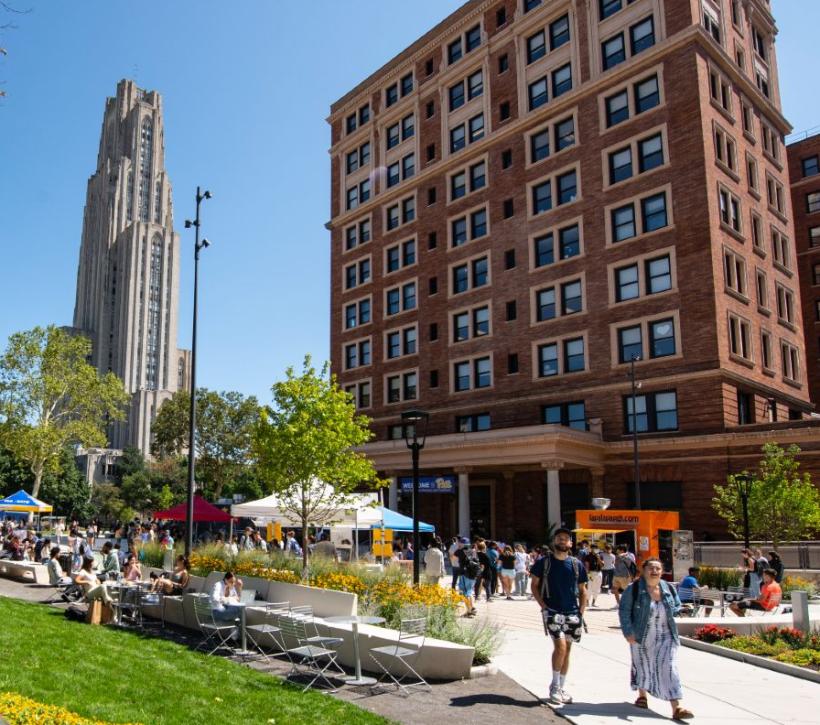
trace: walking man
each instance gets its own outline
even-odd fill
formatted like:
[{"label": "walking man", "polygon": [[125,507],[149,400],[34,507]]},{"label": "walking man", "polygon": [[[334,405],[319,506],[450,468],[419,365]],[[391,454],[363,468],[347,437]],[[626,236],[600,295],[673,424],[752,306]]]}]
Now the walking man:
[{"label": "walking man", "polygon": [[552,679],[549,692],[549,701],[554,704],[572,703],[572,698],[564,687],[570,659],[571,643],[580,641],[587,596],[586,587],[588,577],[585,566],[576,558],[570,555],[571,545],[571,534],[568,529],[560,528],[554,533],[552,550],[548,552],[531,567],[531,590],[534,598],[541,608],[545,631],[553,640],[552,669]]}]

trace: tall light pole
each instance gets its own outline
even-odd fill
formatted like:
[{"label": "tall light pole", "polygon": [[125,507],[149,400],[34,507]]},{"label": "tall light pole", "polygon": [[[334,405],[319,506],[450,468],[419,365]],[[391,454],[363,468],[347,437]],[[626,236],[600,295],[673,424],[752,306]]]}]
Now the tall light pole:
[{"label": "tall light pole", "polygon": [[734,475],[734,480],[741,498],[743,517],[744,545],[744,549],[749,549],[750,543],[749,523],[748,502],[751,492],[754,478],[745,472]]},{"label": "tall light pole", "polygon": [[198,263],[201,250],[209,246],[210,242],[203,238],[200,243],[200,207],[202,200],[212,198],[210,191],[201,192],[201,188],[197,185],[196,198],[196,213],[194,221],[185,220],[185,229],[195,227],[194,272],[194,281],[193,316],[192,335],[190,409],[190,421],[188,455],[188,476],[186,526],[185,555],[189,556],[193,546],[193,519],[195,476],[195,446],[196,424],[196,370],[197,336],[198,284]]},{"label": "tall light pole", "polygon": [[635,372],[635,363],[640,360],[640,355],[633,355],[630,361],[631,393],[632,413],[633,464],[634,493],[635,497],[635,509],[641,509],[640,475],[638,441],[637,410],[637,391],[640,387],[640,383],[636,383]]},{"label": "tall light pole", "polygon": [[419,452],[424,446],[426,438],[426,430],[429,417],[429,413],[419,410],[404,411],[401,416],[405,441],[412,454],[413,484],[412,496],[413,540],[413,580],[414,586],[418,586],[420,577],[420,541],[418,512],[419,508]]}]

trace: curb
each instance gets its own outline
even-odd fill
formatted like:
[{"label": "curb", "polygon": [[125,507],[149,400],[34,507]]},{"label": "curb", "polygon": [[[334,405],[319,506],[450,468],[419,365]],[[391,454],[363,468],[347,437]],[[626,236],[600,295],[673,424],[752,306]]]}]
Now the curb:
[{"label": "curb", "polygon": [[499,671],[497,666],[492,663],[484,665],[471,667],[469,677],[469,679],[476,679],[496,675]]},{"label": "curb", "polygon": [[820,684],[820,672],[790,664],[780,662],[764,657],[745,653],[682,636],[680,640],[683,645],[695,649],[731,659],[767,669],[783,674],[810,681]]}]

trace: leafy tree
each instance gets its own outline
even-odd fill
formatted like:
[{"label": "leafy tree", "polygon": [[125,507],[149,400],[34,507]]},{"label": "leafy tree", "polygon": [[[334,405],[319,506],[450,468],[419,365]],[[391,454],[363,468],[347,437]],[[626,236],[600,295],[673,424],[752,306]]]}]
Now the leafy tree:
[{"label": "leafy tree", "polygon": [[0,496],[4,496],[9,495],[21,489],[30,488],[32,477],[30,470],[14,456],[12,452],[0,445]]},{"label": "leafy tree", "polygon": [[[124,476],[120,489],[120,495],[125,504],[134,509],[140,512],[145,512],[156,504],[155,490],[152,486],[152,477],[148,470],[144,469]],[[157,505],[156,508],[162,508]]]},{"label": "leafy tree", "polygon": [[145,471],[147,470],[147,463],[142,453],[138,448],[132,447],[124,447],[122,456],[117,460],[116,469],[116,478],[120,484],[127,475]]},{"label": "leafy tree", "polygon": [[[762,449],[764,456],[753,479],[748,504],[750,537],[771,542],[776,551],[782,542],[809,538],[820,529],[820,492],[812,482],[810,473],[799,473],[800,464],[795,458],[800,452],[800,448],[794,444],[785,450],[775,443],[766,443]],[[739,539],[743,536],[742,500],[739,494],[735,475],[728,475],[726,486],[716,485],[713,508],[727,523],[730,534]]]},{"label": "leafy tree", "polygon": [[339,388],[334,377],[329,377],[328,363],[318,373],[312,365],[310,356],[305,356],[302,373],[297,376],[292,367],[286,370],[286,380],[273,384],[273,406],[264,408],[254,430],[253,447],[257,460],[260,476],[274,492],[280,493],[281,507],[301,523],[303,542],[303,572],[307,570],[307,546],[308,524],[321,525],[331,521],[350,502],[350,496],[361,484],[376,487],[385,484],[377,478],[372,462],[354,448],[367,442],[372,437],[367,416],[357,416],[351,397]]},{"label": "leafy tree", "polygon": [[85,477],[78,467],[74,453],[70,447],[65,447],[61,453],[59,461],[60,466],[58,471],[51,470],[44,474],[40,493],[43,500],[52,505],[54,516],[65,516],[69,520],[73,519],[84,520],[90,518],[90,499],[91,489]]},{"label": "leafy tree", "polygon": [[[247,465],[251,440],[251,431],[259,416],[259,404],[254,396],[247,397],[233,391],[219,393],[202,388],[197,390],[197,458],[196,463],[197,479],[205,483],[208,494],[217,500]],[[158,456],[179,455],[187,451],[190,420],[190,394],[186,391],[179,391],[162,405],[152,427],[154,437],[153,452]]]},{"label": "leafy tree", "polygon": [[45,471],[58,471],[61,451],[70,443],[79,443],[86,447],[104,446],[107,440],[105,429],[106,423],[123,419],[128,396],[121,381],[111,372],[102,376],[86,361],[91,352],[91,342],[86,338],[72,335],[52,325],[45,329],[39,327],[11,335],[5,354],[0,359],[0,442],[29,466],[34,478],[32,494],[37,497]]},{"label": "leafy tree", "polygon": [[120,519],[122,513],[127,507],[120,495],[120,490],[115,484],[108,482],[98,483],[93,485],[91,497],[91,506],[96,516],[108,523],[112,523]]}]

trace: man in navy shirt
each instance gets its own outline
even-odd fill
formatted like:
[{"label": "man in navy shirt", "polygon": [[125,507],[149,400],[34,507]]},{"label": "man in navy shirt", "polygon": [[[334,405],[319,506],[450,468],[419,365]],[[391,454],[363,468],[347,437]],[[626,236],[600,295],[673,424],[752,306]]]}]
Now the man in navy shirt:
[{"label": "man in navy shirt", "polygon": [[546,633],[552,638],[554,648],[552,658],[552,680],[549,693],[550,702],[555,704],[572,703],[572,698],[564,688],[570,657],[571,643],[580,641],[583,616],[586,605],[586,585],[588,578],[585,566],[571,555],[571,531],[560,527],[554,534],[552,550],[531,567],[531,590],[534,598],[541,608]]}]

